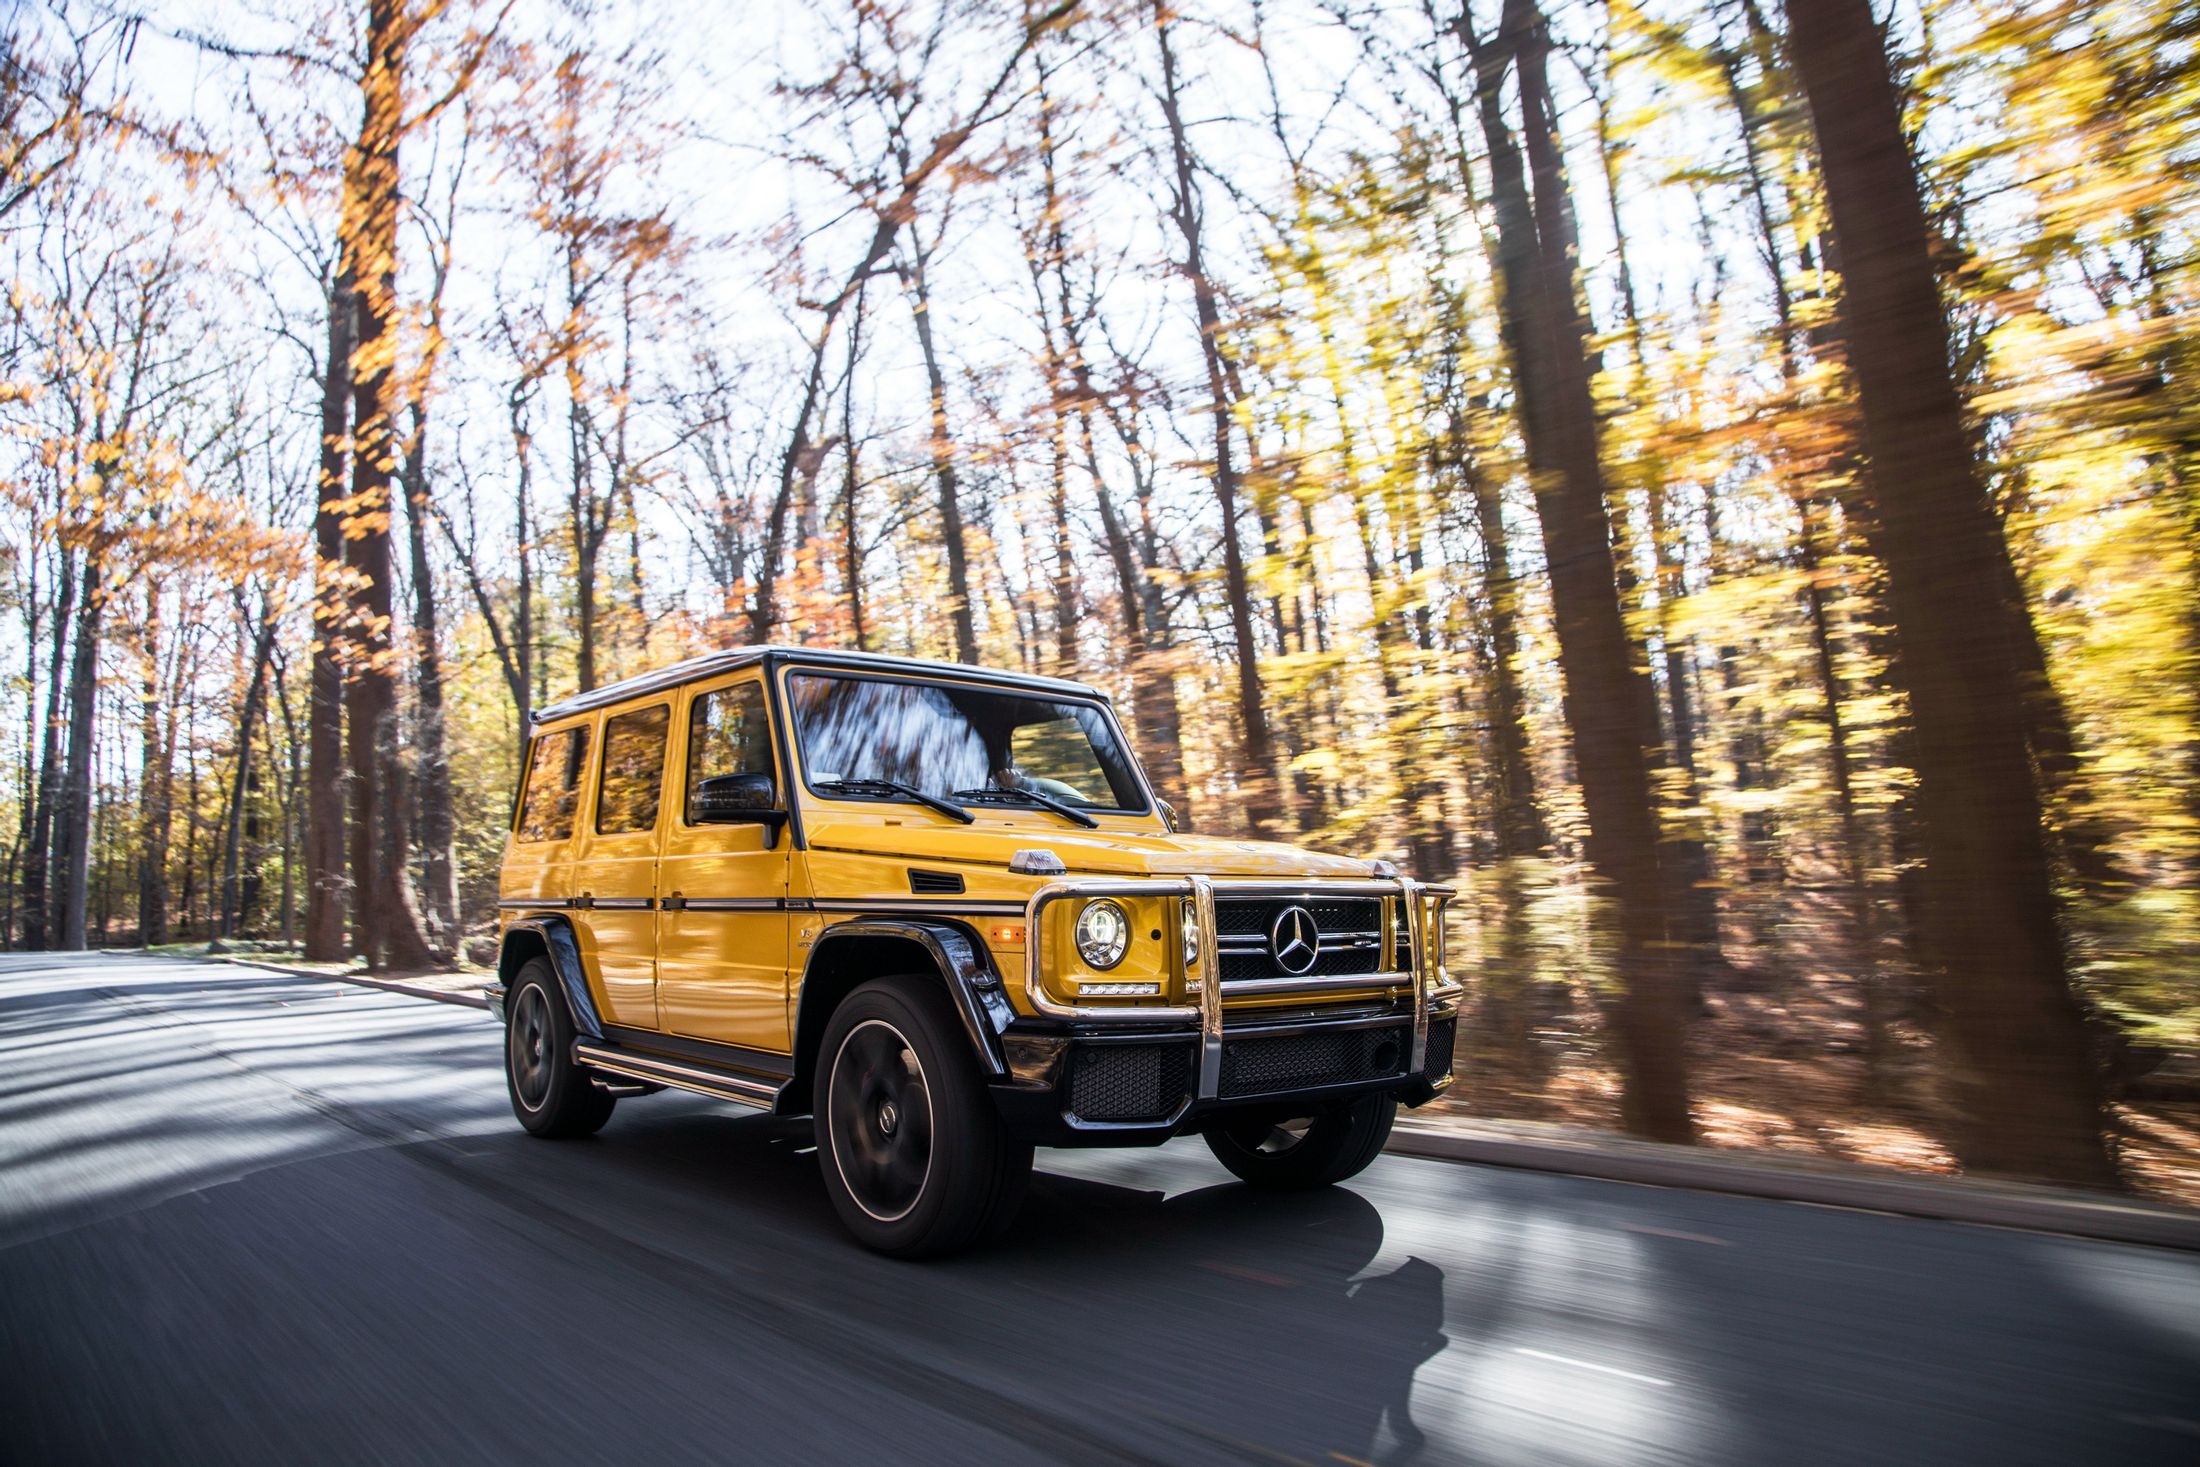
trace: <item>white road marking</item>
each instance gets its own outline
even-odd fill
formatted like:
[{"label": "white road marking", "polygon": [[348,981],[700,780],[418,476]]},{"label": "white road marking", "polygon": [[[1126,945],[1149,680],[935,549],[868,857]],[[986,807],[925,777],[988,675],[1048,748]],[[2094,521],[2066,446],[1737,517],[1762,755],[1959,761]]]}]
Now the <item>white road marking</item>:
[{"label": "white road marking", "polygon": [[1521,1355],[1559,1363],[1627,1379],[1653,1386],[1670,1388],[1673,1382],[1606,1365],[1526,1347],[1514,1347],[1514,1353]]},{"label": "white road marking", "polygon": [[1731,1246],[1729,1240],[1708,1235],[1640,1224],[1629,1224],[1623,1229],[1630,1233],[1643,1234],[1717,1246]]}]

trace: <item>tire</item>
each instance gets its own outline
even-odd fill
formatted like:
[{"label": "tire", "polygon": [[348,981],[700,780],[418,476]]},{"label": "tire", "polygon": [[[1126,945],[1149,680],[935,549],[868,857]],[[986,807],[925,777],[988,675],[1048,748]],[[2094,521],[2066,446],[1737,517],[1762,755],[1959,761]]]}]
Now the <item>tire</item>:
[{"label": "tire", "polygon": [[968,1040],[930,978],[896,977],[867,982],[842,1001],[826,1027],[814,1067],[813,1112],[821,1174],[835,1211],[856,1240],[875,1251],[903,1258],[935,1257],[954,1252],[1005,1229],[1020,1203],[1032,1168],[1032,1147],[1007,1136],[968,1051]]},{"label": "tire", "polygon": [[508,990],[505,1057],[508,1091],[515,1114],[526,1131],[541,1138],[562,1138],[592,1135],[610,1119],[616,1101],[593,1085],[588,1074],[571,1058],[575,1030],[550,962],[538,956],[523,964]]},{"label": "tire", "polygon": [[1218,1161],[1249,1186],[1273,1190],[1306,1190],[1340,1183],[1364,1170],[1380,1154],[1392,1128],[1398,1106],[1394,1094],[1367,1095],[1311,1118],[1302,1130],[1292,1130],[1270,1118],[1217,1125],[1205,1132],[1205,1140]]}]

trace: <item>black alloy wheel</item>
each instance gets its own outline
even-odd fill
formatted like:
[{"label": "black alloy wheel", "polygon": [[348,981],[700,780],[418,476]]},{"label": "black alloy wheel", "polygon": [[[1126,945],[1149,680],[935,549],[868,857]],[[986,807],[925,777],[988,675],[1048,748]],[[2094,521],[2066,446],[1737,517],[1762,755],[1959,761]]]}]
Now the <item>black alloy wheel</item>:
[{"label": "black alloy wheel", "polygon": [[572,1060],[574,1029],[548,959],[537,957],[523,965],[508,988],[505,1054],[509,1094],[515,1115],[532,1135],[549,1138],[584,1136],[599,1131],[611,1116],[616,1099],[591,1084],[589,1073]]},{"label": "black alloy wheel", "polygon": [[1223,1165],[1247,1185],[1276,1190],[1302,1190],[1335,1184],[1361,1172],[1379,1155],[1391,1131],[1397,1108],[1396,1096],[1386,1093],[1363,1096],[1310,1117],[1277,1119],[1268,1116],[1216,1123],[1204,1133],[1209,1149]]},{"label": "black alloy wheel", "polygon": [[813,1112],[821,1174],[837,1215],[860,1243],[880,1252],[908,1258],[945,1255],[998,1232],[1013,1219],[1031,1170],[1032,1148],[1007,1136],[936,975],[879,978],[854,990],[835,1011],[820,1042],[814,1071]]},{"label": "black alloy wheel", "polygon": [[834,1059],[828,1094],[831,1107],[828,1128],[835,1166],[854,1201],[874,1221],[891,1224],[907,1216],[920,1196],[932,1165],[933,1113],[922,1064],[906,1037],[885,1019],[865,1019],[844,1035]]}]

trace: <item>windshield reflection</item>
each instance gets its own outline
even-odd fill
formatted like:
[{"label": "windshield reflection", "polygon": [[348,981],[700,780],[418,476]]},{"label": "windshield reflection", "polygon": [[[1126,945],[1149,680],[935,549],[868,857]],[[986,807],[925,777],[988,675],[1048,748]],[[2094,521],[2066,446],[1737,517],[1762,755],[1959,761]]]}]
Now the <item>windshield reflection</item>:
[{"label": "windshield reflection", "polygon": [[1144,813],[1146,797],[1108,718],[1097,705],[1015,692],[819,673],[797,673],[786,683],[806,780],[811,789],[828,795],[891,798],[875,790],[820,789],[849,782],[892,781],[938,798],[999,796],[992,803],[1035,803],[1034,795],[1081,809]]}]

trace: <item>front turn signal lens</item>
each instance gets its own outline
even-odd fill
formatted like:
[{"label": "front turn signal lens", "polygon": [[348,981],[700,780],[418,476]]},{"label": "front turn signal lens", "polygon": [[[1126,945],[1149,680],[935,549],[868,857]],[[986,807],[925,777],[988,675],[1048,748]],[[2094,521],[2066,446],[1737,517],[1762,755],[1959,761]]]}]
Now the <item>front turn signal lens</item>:
[{"label": "front turn signal lens", "polygon": [[996,944],[1010,946],[1022,946],[1025,940],[1027,930],[1023,924],[1004,924],[994,926],[988,930],[989,939]]},{"label": "front turn signal lens", "polygon": [[1088,904],[1079,915],[1075,930],[1075,941],[1080,956],[1091,969],[1104,971],[1120,964],[1127,951],[1131,929],[1127,914],[1118,903],[1110,899],[1101,899]]}]

